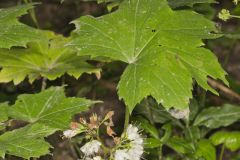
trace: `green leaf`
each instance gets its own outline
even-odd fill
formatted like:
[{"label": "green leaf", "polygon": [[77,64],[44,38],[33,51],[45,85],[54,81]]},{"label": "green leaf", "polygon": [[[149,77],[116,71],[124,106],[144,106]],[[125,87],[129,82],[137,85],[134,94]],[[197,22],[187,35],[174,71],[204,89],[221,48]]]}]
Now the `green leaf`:
[{"label": "green leaf", "polygon": [[169,112],[161,105],[157,104],[156,101],[151,98],[149,98],[145,100],[139,105],[138,104],[135,110],[135,113],[139,114],[137,115],[142,115],[153,122],[156,123],[164,124],[170,121],[174,125],[182,127],[182,125],[179,120],[178,120],[171,116]]},{"label": "green leaf", "polygon": [[196,141],[200,139],[201,137],[201,133],[199,128],[195,126],[189,126],[187,129],[186,127],[184,131],[185,137],[186,139],[190,141]]},{"label": "green leaf", "polygon": [[5,153],[21,157],[27,159],[31,157],[39,157],[40,155],[44,155],[48,153],[49,153],[49,149],[51,146],[46,142],[45,142],[43,137],[47,136],[55,132],[55,129],[50,128],[46,126],[38,124],[34,124],[36,125],[29,125],[23,128],[7,132],[0,136],[0,156],[3,157],[5,156]]},{"label": "green leaf", "polygon": [[146,138],[145,141],[144,145],[145,143],[144,148],[156,148],[161,146],[162,144],[161,140],[159,139],[151,138]]},{"label": "green leaf", "polygon": [[4,49],[0,49],[0,60],[1,58],[0,66],[3,68],[0,72],[0,83],[13,81],[16,85],[17,84],[24,80],[28,76],[30,83],[41,76],[53,80],[61,76],[66,73],[78,79],[82,73],[99,73],[100,70],[92,66],[86,62],[87,57],[83,57],[77,56],[75,51],[64,46],[68,41],[68,39],[61,36],[57,36],[50,32],[42,32],[42,35],[46,38],[39,42],[28,43],[28,48],[24,49],[20,48],[15,48],[10,50]]},{"label": "green leaf", "polygon": [[5,152],[4,151],[0,149],[0,158],[4,158],[5,156]]},{"label": "green leaf", "polygon": [[223,131],[219,131],[215,133],[210,137],[211,142],[216,146],[222,144],[224,144],[226,148],[227,148],[234,152],[235,151],[239,149],[240,149],[240,132],[236,131],[231,132]]},{"label": "green leaf", "polygon": [[122,76],[118,86],[119,97],[123,99],[131,112],[134,108],[136,104],[140,103],[142,99],[150,95],[154,97],[158,103],[162,103],[165,108],[169,108],[174,107],[181,110],[188,107],[189,100],[192,96],[192,78],[195,78],[199,85],[206,89],[215,92],[207,83],[207,77],[209,76],[216,79],[220,79],[226,83],[225,74],[212,52],[202,47],[204,44],[201,39],[213,38],[216,37],[212,32],[216,31],[214,23],[206,19],[202,16],[192,11],[173,11],[169,6],[166,0],[125,0],[120,6],[118,10],[102,17],[96,18],[89,16],[82,17],[74,22],[77,28],[72,36],[73,40],[68,44],[79,50],[80,55],[90,55],[94,57],[104,56],[109,58],[127,63],[128,65]]},{"label": "green leaf", "polygon": [[8,112],[7,114],[8,104],[6,103],[1,103],[0,106],[0,123],[8,120]]},{"label": "green leaf", "polygon": [[209,128],[218,128],[223,126],[227,126],[235,122],[240,119],[240,106],[233,105],[229,104],[225,104],[224,106],[218,107],[211,107],[203,110],[196,118],[194,122],[194,123],[195,126],[199,126],[203,125]]},{"label": "green leaf", "polygon": [[166,143],[170,137],[172,133],[172,125],[169,123],[167,123],[163,125],[162,128],[165,132],[164,131],[164,135],[161,137],[161,141],[164,143]]},{"label": "green leaf", "polygon": [[171,148],[177,152],[179,153],[186,154],[191,153],[191,155],[194,151],[194,146],[189,142],[182,138],[178,137],[174,137],[170,138],[167,142],[167,146]]},{"label": "green leaf", "polygon": [[205,160],[216,160],[216,150],[214,146],[213,146],[209,140],[207,140],[203,139],[199,141],[197,145],[197,147],[196,156],[205,158]]},{"label": "green leaf", "polygon": [[134,121],[141,126],[138,126],[144,130],[144,131],[148,133],[153,137],[157,139],[158,137],[159,139],[159,134],[157,128],[151,124],[148,120],[141,116],[138,116],[134,118]]},{"label": "green leaf", "polygon": [[14,105],[10,107],[9,112],[9,116],[14,119],[26,121],[32,123],[38,123],[55,128],[61,130],[69,128],[70,123],[74,114],[87,110],[89,106],[97,102],[95,102],[81,98],[66,98],[64,94],[64,89],[61,87],[54,87],[56,88],[51,88],[40,93],[36,94],[32,94],[19,95],[18,99]]},{"label": "green leaf", "polygon": [[13,46],[25,46],[27,42],[35,41],[41,39],[41,35],[38,30],[35,29],[21,23],[16,19],[22,15],[27,13],[27,10],[31,9],[33,7],[31,3],[26,5],[21,5],[10,8],[2,9],[0,9],[0,29],[1,27],[2,31],[0,34],[0,48],[9,48]]},{"label": "green leaf", "polygon": [[214,0],[169,0],[169,3],[172,8],[176,8],[180,7],[185,6],[193,7],[194,4],[209,3],[216,3],[216,1]]}]

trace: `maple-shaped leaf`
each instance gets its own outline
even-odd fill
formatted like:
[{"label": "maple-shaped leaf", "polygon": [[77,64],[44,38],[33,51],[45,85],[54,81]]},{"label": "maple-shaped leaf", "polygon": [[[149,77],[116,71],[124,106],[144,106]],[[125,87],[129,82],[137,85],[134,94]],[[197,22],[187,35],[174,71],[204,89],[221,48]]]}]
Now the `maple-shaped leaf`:
[{"label": "maple-shaped leaf", "polygon": [[28,76],[30,83],[41,76],[53,80],[61,76],[66,73],[78,79],[82,73],[94,73],[99,74],[100,70],[94,67],[86,62],[87,57],[82,57],[77,55],[76,51],[68,48],[64,46],[68,41],[68,39],[61,36],[57,36],[50,32],[41,32],[46,37],[41,41],[28,43],[28,48],[12,48],[11,50],[5,49],[0,49],[0,66],[2,69],[0,72],[0,83],[13,81],[16,85],[22,81]]},{"label": "maple-shaped leaf", "polygon": [[1,30],[0,35],[0,48],[9,48],[13,46],[25,46],[27,42],[35,41],[41,39],[41,35],[38,30],[28,26],[19,22],[17,18],[21,16],[22,15],[27,13],[27,10],[31,9],[33,7],[31,3],[26,5],[21,5],[9,8],[4,9],[0,9],[0,26]]},{"label": "maple-shaped leaf", "polygon": [[26,159],[30,159],[32,157],[39,157],[42,155],[48,154],[49,152],[50,144],[47,143],[43,138],[55,132],[56,130],[47,126],[46,126],[39,124],[35,124],[33,125],[29,125],[25,127],[11,131],[6,132],[2,135],[0,135],[0,157],[4,158],[6,153],[12,155],[18,156]]},{"label": "maple-shaped leaf", "polygon": [[[216,1],[214,0],[168,0],[169,3],[172,8],[176,8],[186,6],[193,7],[194,4],[212,3],[216,3]],[[111,8],[110,9],[111,11],[112,7],[114,7],[120,4],[123,0],[83,0],[86,1],[97,1],[97,3],[108,3],[110,6]]]},{"label": "maple-shaped leaf", "polygon": [[62,130],[69,128],[70,123],[74,114],[79,113],[88,109],[92,105],[97,102],[92,101],[82,98],[66,98],[64,94],[64,89],[61,87],[54,87],[56,88],[51,88],[37,94],[31,94],[19,95],[18,99],[14,105],[10,107],[9,112],[9,116],[14,119],[26,121],[32,123],[45,124],[43,125]]},{"label": "maple-shaped leaf", "polygon": [[213,53],[207,49],[203,48],[202,39],[213,38],[216,36],[211,33],[216,31],[214,23],[205,18],[201,15],[189,10],[183,11],[173,11],[169,6],[166,0],[124,0],[118,10],[110,14],[96,18],[89,16],[82,17],[74,22],[77,28],[72,36],[73,40],[68,44],[78,49],[81,55],[90,55],[93,57],[104,56],[115,60],[119,60],[128,64],[124,72],[118,85],[118,91],[120,98],[123,98],[130,111],[145,97],[151,95],[166,108],[174,107],[180,109],[188,107],[189,100],[192,96],[192,78],[195,78],[199,85],[208,90],[214,91],[207,83],[207,77],[209,76],[213,78],[220,79],[227,83],[224,72]]}]

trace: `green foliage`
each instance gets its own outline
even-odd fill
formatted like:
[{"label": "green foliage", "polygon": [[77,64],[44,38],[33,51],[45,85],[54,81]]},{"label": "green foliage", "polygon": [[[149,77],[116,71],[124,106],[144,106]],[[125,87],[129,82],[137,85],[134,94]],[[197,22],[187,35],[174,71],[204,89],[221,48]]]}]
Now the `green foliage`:
[{"label": "green foliage", "polygon": [[5,121],[8,120],[8,112],[7,114],[8,105],[5,103],[1,103],[0,106],[0,123]]},{"label": "green foliage", "polygon": [[104,56],[115,60],[119,60],[129,64],[124,72],[118,85],[119,98],[123,98],[130,111],[134,109],[135,105],[141,101],[145,97],[151,95],[166,108],[174,107],[180,109],[188,107],[189,100],[192,96],[191,92],[192,88],[192,78],[195,78],[199,85],[206,89],[214,92],[212,88],[207,85],[207,76],[223,80],[226,84],[225,73],[220,66],[215,56],[208,50],[201,47],[203,44],[202,39],[212,38],[216,36],[210,32],[216,32],[215,24],[200,15],[191,11],[172,11],[165,0],[161,1],[155,0],[150,1],[144,0],[139,1],[135,0],[129,1],[127,0],[122,3],[119,10],[113,13],[97,19],[89,16],[82,17],[74,22],[77,28],[73,36],[73,40],[68,44],[79,50],[79,55],[90,55],[93,57]]},{"label": "green foliage", "polygon": [[22,5],[10,8],[0,10],[0,29],[4,29],[0,34],[0,48],[9,48],[13,46],[26,46],[26,43],[29,42],[35,41],[42,38],[40,33],[39,30],[37,30],[21,23],[16,19],[22,15],[27,13],[26,11],[32,8],[32,4],[28,4],[26,5]]},{"label": "green foliage", "polygon": [[196,118],[194,122],[194,125],[203,125],[210,128],[218,128],[223,126],[227,126],[235,122],[240,119],[240,107],[235,105],[225,104],[224,106],[218,107],[211,107],[203,110]]},{"label": "green foliage", "polygon": [[64,87],[54,87],[56,88],[51,88],[40,93],[33,95],[19,95],[18,99],[14,105],[10,107],[9,112],[9,116],[14,119],[26,121],[32,123],[37,123],[57,129],[62,130],[69,128],[69,125],[72,119],[72,115],[87,110],[89,106],[97,102],[93,102],[82,98],[66,98],[64,94]]},{"label": "green foliage", "polygon": [[161,146],[163,144],[161,140],[154,138],[146,138],[145,141],[145,146],[143,147],[148,148],[157,148]]},{"label": "green foliage", "polygon": [[[49,149],[51,146],[46,142],[45,142],[44,138],[58,130],[64,130],[69,128],[70,123],[74,114],[87,110],[89,106],[90,106],[97,102],[92,101],[81,98],[66,98],[64,92],[64,87],[54,87],[56,88],[51,88],[37,94],[28,94],[20,95],[18,99],[14,105],[10,106],[7,112],[8,116],[16,120],[20,120],[25,121],[31,123],[26,126],[20,129],[9,131],[0,136],[0,156],[4,157],[5,153],[21,157],[28,159],[31,157],[38,157],[45,154],[49,153]],[[6,104],[2,104],[0,109],[6,111]],[[1,112],[5,117],[0,117],[3,121],[7,120],[7,116]]]},{"label": "green foliage", "polygon": [[[220,36],[214,22],[205,18],[212,9],[209,5],[216,0],[84,0],[106,3],[108,10],[113,12],[97,18],[85,16],[74,21],[76,29],[68,38],[54,33],[32,28],[17,20],[29,10],[32,20],[37,23],[36,13],[33,9],[34,4],[28,4],[0,10],[0,28],[4,31],[0,32],[0,84],[13,81],[15,86],[27,78],[31,84],[36,80],[42,78],[54,80],[67,74],[77,79],[84,73],[100,75],[100,69],[87,62],[92,58],[97,61],[98,66],[102,66],[105,59],[112,61],[119,61],[126,64],[126,68],[120,78],[114,77],[119,80],[118,89],[119,98],[124,100],[130,112],[137,106],[136,111],[131,120],[136,123],[144,136],[147,159],[157,159],[216,160],[217,154],[215,146],[222,144],[231,151],[238,151],[240,147],[240,131],[216,131],[216,128],[229,126],[240,120],[240,110],[239,106],[227,104],[220,107],[205,107],[206,94],[200,87],[216,94],[218,93],[207,84],[208,77],[222,81],[227,85],[226,74],[211,51],[205,47],[203,40],[216,38]],[[97,125],[102,115],[95,114],[86,120],[82,119],[80,123],[75,123],[71,125],[71,130],[68,130],[75,114],[85,111],[92,105],[98,102],[81,98],[65,97],[64,87],[53,87],[36,94],[21,94],[12,106],[7,103],[0,103],[0,158],[7,158],[6,154],[21,157],[25,159],[37,158],[50,152],[51,145],[44,139],[58,131],[67,130],[69,138],[78,133],[86,133],[85,139],[92,137],[100,141],[105,128],[101,126],[105,125],[107,134],[113,137],[117,148],[121,137],[115,136],[115,128],[120,129],[117,125],[112,123],[112,118],[115,122],[114,112],[109,112],[106,116],[109,121],[103,121]],[[178,119],[171,115],[172,107],[176,109],[176,114],[189,107],[190,111],[189,115]],[[15,129],[11,122],[24,121],[25,126]],[[107,147],[102,144],[103,154],[107,157],[114,156],[109,151]],[[82,142],[80,135],[74,145],[76,150],[80,150],[77,146]],[[175,151],[163,156],[165,147],[170,148]],[[128,114],[126,114],[125,128],[128,124]],[[194,82],[194,93],[199,102],[192,95]],[[213,129],[215,133],[207,140]],[[140,146],[141,137],[136,136]],[[75,124],[80,130],[76,132]],[[97,126],[100,130],[91,129]],[[191,10],[205,14],[201,15]],[[65,0],[57,0],[58,3]],[[125,141],[119,143],[125,145]]]},{"label": "green foliage", "polygon": [[197,145],[197,149],[196,154],[198,157],[201,157],[205,159],[206,160],[216,160],[216,150],[209,140],[202,139],[204,140],[200,140]]},{"label": "green foliage", "polygon": [[159,138],[158,134],[159,134],[157,129],[151,124],[150,123],[148,120],[141,116],[135,118],[133,119],[137,122],[135,123],[139,123],[139,127],[141,128],[146,132],[150,134],[150,136],[156,138],[156,139]]},{"label": "green foliage", "polygon": [[236,150],[240,149],[240,132],[236,131],[229,132],[225,131],[219,131],[215,133],[210,137],[210,139],[214,145],[217,145],[215,146],[222,144],[227,148],[232,151],[238,151]]},{"label": "green foliage", "polygon": [[42,41],[29,43],[27,48],[15,48],[10,50],[6,49],[0,49],[0,60],[1,58],[0,66],[3,68],[0,72],[0,82],[9,82],[13,80],[14,83],[17,84],[24,80],[28,76],[30,83],[37,79],[41,76],[53,80],[61,76],[65,73],[75,77],[75,78],[79,78],[82,73],[99,73],[100,69],[95,68],[86,62],[87,57],[76,56],[77,52],[64,46],[68,41],[68,39],[61,36],[57,36],[50,32],[41,32],[42,36],[45,38],[41,40]]},{"label": "green foliage", "polygon": [[168,146],[176,151],[176,152],[184,154],[189,154],[187,153],[193,154],[194,152],[194,146],[189,142],[182,138],[178,137],[174,137],[170,138],[167,142],[167,146]]},{"label": "green foliage", "polygon": [[38,124],[34,125],[29,125],[23,128],[12,131],[9,131],[0,136],[0,157],[4,158],[5,154],[6,153],[28,159],[31,157],[39,157],[40,155],[44,155],[48,153],[49,153],[49,148],[51,147],[46,141],[45,143],[44,137],[45,137],[55,132],[56,130],[47,126],[41,125],[42,124]]}]

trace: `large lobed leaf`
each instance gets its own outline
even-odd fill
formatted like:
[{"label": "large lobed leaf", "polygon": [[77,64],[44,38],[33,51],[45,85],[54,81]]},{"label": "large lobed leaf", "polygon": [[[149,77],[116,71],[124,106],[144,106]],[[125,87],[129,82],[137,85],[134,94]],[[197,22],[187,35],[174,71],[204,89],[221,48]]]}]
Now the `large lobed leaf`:
[{"label": "large lobed leaf", "polygon": [[[97,101],[91,101],[86,99],[80,98],[66,98],[65,96],[63,87],[55,87],[46,90],[37,94],[30,94],[20,95],[17,100],[15,104],[9,107],[8,112],[5,106],[7,104],[3,104],[0,107],[1,111],[4,110],[12,118],[18,120],[22,120],[30,123],[28,125],[22,128],[7,132],[0,136],[0,157],[4,158],[6,154],[14,155],[28,159],[32,157],[38,157],[45,154],[49,153],[50,144],[49,144],[43,139],[58,130],[64,130],[69,128],[70,123],[74,114],[87,110],[89,106],[93,105]],[[7,120],[8,115],[4,117],[0,120]],[[0,115],[6,115],[1,113]]]},{"label": "large lobed leaf", "polygon": [[86,62],[87,57],[81,57],[76,55],[76,51],[70,49],[64,46],[68,41],[68,39],[61,36],[57,36],[50,32],[45,32],[41,31],[42,34],[45,38],[38,42],[29,43],[27,48],[14,48],[10,50],[6,49],[0,49],[0,66],[3,68],[0,72],[0,83],[13,81],[16,85],[17,84],[24,80],[28,76],[30,83],[41,76],[45,77],[51,80],[53,80],[61,76],[66,73],[78,79],[83,72],[92,73],[99,73],[100,70],[92,66]]},{"label": "large lobed leaf", "polygon": [[223,105],[225,106],[216,107],[212,107],[205,109],[201,112],[199,114],[196,118],[194,122],[194,125],[196,126],[200,126],[202,125],[211,128],[218,128],[223,126],[224,127],[228,126],[237,121],[240,119],[240,107],[235,105],[227,104]]},{"label": "large lobed leaf", "polygon": [[[195,4],[210,3],[214,3],[217,1],[213,0],[168,0],[169,3],[172,8],[176,8],[186,6],[192,7]],[[111,3],[119,4],[124,0],[83,0],[86,1],[97,1],[99,3],[108,3],[112,2]]]},{"label": "large lobed leaf", "polygon": [[27,10],[31,9],[33,7],[31,3],[27,5],[21,5],[10,8],[2,9],[0,9],[0,30],[1,28],[0,37],[0,48],[9,48],[13,46],[25,46],[27,42],[34,41],[41,39],[41,35],[38,30],[35,29],[21,23],[16,19],[22,15],[27,13]]},{"label": "large lobed leaf", "polygon": [[118,85],[118,91],[120,98],[123,98],[130,111],[145,97],[151,95],[166,108],[174,107],[180,109],[188,107],[189,100],[192,96],[192,77],[196,80],[201,87],[216,93],[207,83],[207,77],[210,76],[216,79],[220,79],[226,83],[225,74],[212,52],[202,47],[204,44],[201,40],[216,37],[211,33],[216,31],[214,23],[206,19],[202,16],[192,11],[173,11],[169,6],[166,0],[125,0],[116,12],[97,18],[89,16],[82,17],[74,22],[77,28],[72,37],[74,39],[68,44],[78,49],[81,55],[90,55],[93,57],[104,56],[115,60],[119,60],[129,64],[124,72]]},{"label": "large lobed leaf", "polygon": [[9,116],[14,119],[26,121],[32,123],[36,123],[51,127],[56,129],[63,130],[68,128],[74,114],[82,112],[87,110],[89,106],[93,105],[96,102],[81,98],[66,98],[64,94],[64,89],[61,87],[54,87],[56,88],[51,88],[40,93],[32,95],[31,94],[19,95],[18,99],[14,105],[9,109]]},{"label": "large lobed leaf", "polygon": [[50,144],[49,144],[45,141],[43,137],[44,137],[51,134],[55,132],[56,130],[47,126],[37,124],[33,125],[30,125],[20,129],[17,129],[13,131],[9,131],[0,136],[0,157],[4,158],[6,153],[9,154],[21,157],[27,159],[31,157],[38,157],[45,154],[49,153]]}]

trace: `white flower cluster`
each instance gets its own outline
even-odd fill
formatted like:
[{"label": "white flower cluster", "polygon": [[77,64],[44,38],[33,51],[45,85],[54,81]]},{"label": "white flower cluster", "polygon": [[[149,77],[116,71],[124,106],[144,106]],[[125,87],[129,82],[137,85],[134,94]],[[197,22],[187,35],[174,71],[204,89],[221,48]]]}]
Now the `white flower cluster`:
[{"label": "white flower cluster", "polygon": [[130,124],[127,129],[126,133],[126,137],[129,142],[130,140],[129,145],[131,147],[124,149],[120,149],[116,150],[114,157],[115,157],[115,160],[140,160],[144,150],[143,145],[143,140],[139,133],[138,128]]},{"label": "white flower cluster", "polygon": [[101,142],[100,142],[96,140],[93,140],[87,143],[82,147],[80,149],[85,155],[86,156],[85,160],[101,160],[101,157],[100,156],[96,156],[92,158],[89,157],[92,156],[97,153],[99,152],[101,146]]}]

